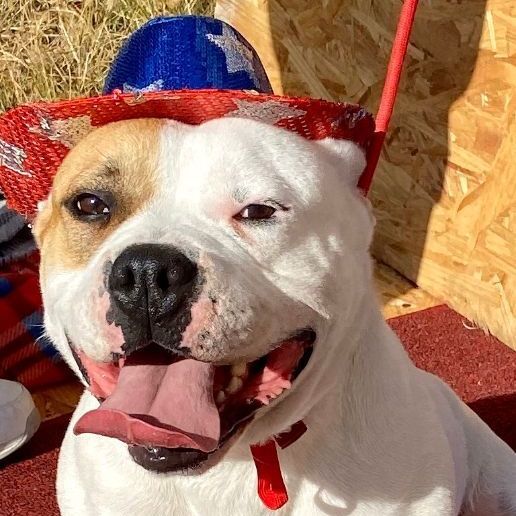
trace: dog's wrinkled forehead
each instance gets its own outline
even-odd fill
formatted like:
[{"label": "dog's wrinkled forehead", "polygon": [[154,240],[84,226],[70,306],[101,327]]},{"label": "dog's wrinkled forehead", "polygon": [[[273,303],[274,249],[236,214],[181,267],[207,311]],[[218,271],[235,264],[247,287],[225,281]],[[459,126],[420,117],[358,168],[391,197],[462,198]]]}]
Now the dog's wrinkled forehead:
[{"label": "dog's wrinkled forehead", "polygon": [[[278,211],[278,216],[292,208],[300,215],[303,209],[322,202],[327,193],[354,183],[366,164],[362,151],[351,142],[310,142],[292,133],[254,121],[239,119],[220,119],[197,126],[189,126],[172,121],[153,119],[140,119],[109,124],[92,132],[69,153],[56,175],[50,199],[42,209],[35,228],[36,237],[44,248],[44,260],[51,263],[57,260],[66,268],[83,267],[103,243],[129,224],[141,225],[135,240],[143,241],[175,227],[183,239],[189,232],[209,235],[218,239],[235,236],[245,242],[260,237],[260,232],[246,230],[243,225],[235,223],[234,217],[247,206],[257,204],[270,206]],[[93,203],[91,195],[97,196],[109,206],[109,218],[84,223],[74,211],[78,202]],[[334,171],[341,167],[340,178]],[[51,238],[45,238],[51,227]]]}]

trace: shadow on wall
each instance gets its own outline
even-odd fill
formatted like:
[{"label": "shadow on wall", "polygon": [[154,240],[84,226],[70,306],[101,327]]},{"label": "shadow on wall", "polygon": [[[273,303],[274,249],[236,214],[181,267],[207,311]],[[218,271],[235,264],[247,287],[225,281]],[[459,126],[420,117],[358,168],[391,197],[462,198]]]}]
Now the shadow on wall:
[{"label": "shadow on wall", "polygon": [[[417,280],[427,234],[428,222],[435,204],[441,199],[445,171],[449,154],[449,111],[467,88],[475,68],[485,8],[485,0],[455,1],[435,0],[431,2],[420,2],[397,103],[390,130],[370,195],[377,219],[377,228],[372,250],[377,259],[391,266],[413,281]],[[361,103],[376,114],[401,2],[397,0],[374,2],[366,0],[269,0],[266,12],[257,17],[255,13],[241,14],[249,19],[250,38],[262,55],[277,92]],[[269,23],[272,28],[272,41],[267,42],[266,27]]]}]

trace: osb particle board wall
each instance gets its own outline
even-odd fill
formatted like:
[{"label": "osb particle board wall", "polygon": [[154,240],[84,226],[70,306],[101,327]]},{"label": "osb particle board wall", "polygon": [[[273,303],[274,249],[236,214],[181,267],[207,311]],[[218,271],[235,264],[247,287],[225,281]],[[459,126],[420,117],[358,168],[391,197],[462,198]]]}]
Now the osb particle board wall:
[{"label": "osb particle board wall", "polygon": [[[516,121],[516,3],[512,0],[421,0],[391,130],[370,195],[376,212],[377,228],[373,251],[374,255],[516,349]],[[359,102],[376,111],[396,22],[401,4],[398,0],[218,0],[216,15],[230,22],[254,44],[262,58],[277,92]]]}]

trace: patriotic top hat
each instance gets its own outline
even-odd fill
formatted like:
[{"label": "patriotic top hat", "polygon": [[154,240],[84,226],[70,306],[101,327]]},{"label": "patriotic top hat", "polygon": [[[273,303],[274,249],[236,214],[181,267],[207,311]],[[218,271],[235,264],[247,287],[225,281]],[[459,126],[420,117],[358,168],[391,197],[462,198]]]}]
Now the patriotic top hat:
[{"label": "patriotic top hat", "polygon": [[4,192],[10,206],[30,218],[35,214],[37,203],[49,194],[53,177],[66,154],[81,138],[96,127],[115,121],[139,118],[168,118],[191,124],[198,124],[219,117],[241,117],[259,120],[297,133],[308,139],[318,140],[327,137],[352,140],[366,149],[374,133],[374,118],[360,106],[305,98],[294,98],[273,95],[271,86],[257,53],[240,33],[224,22],[205,16],[156,17],[131,34],[112,64],[102,96],[64,101],[34,103],[10,110],[0,118],[0,190]]}]

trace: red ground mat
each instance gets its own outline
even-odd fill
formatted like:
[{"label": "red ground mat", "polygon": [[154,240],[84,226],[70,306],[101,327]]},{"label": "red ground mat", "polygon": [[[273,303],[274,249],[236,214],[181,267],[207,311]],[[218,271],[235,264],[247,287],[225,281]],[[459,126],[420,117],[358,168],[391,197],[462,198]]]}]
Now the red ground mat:
[{"label": "red ground mat", "polygon": [[69,416],[62,416],[43,423],[33,439],[23,448],[0,463],[0,516],[59,516],[56,499],[55,488],[55,481],[58,451],[69,420]]},{"label": "red ground mat", "polygon": [[[471,328],[471,324],[451,310],[443,306],[392,319],[388,322],[402,340],[412,358],[418,366],[438,375],[448,382],[463,399],[507,442],[516,450],[516,353],[492,337],[488,337],[480,330]],[[37,434],[29,444],[0,465],[0,516],[58,516],[58,511],[55,499],[54,483],[58,449],[68,422],[68,417],[61,417],[44,423]]]}]

